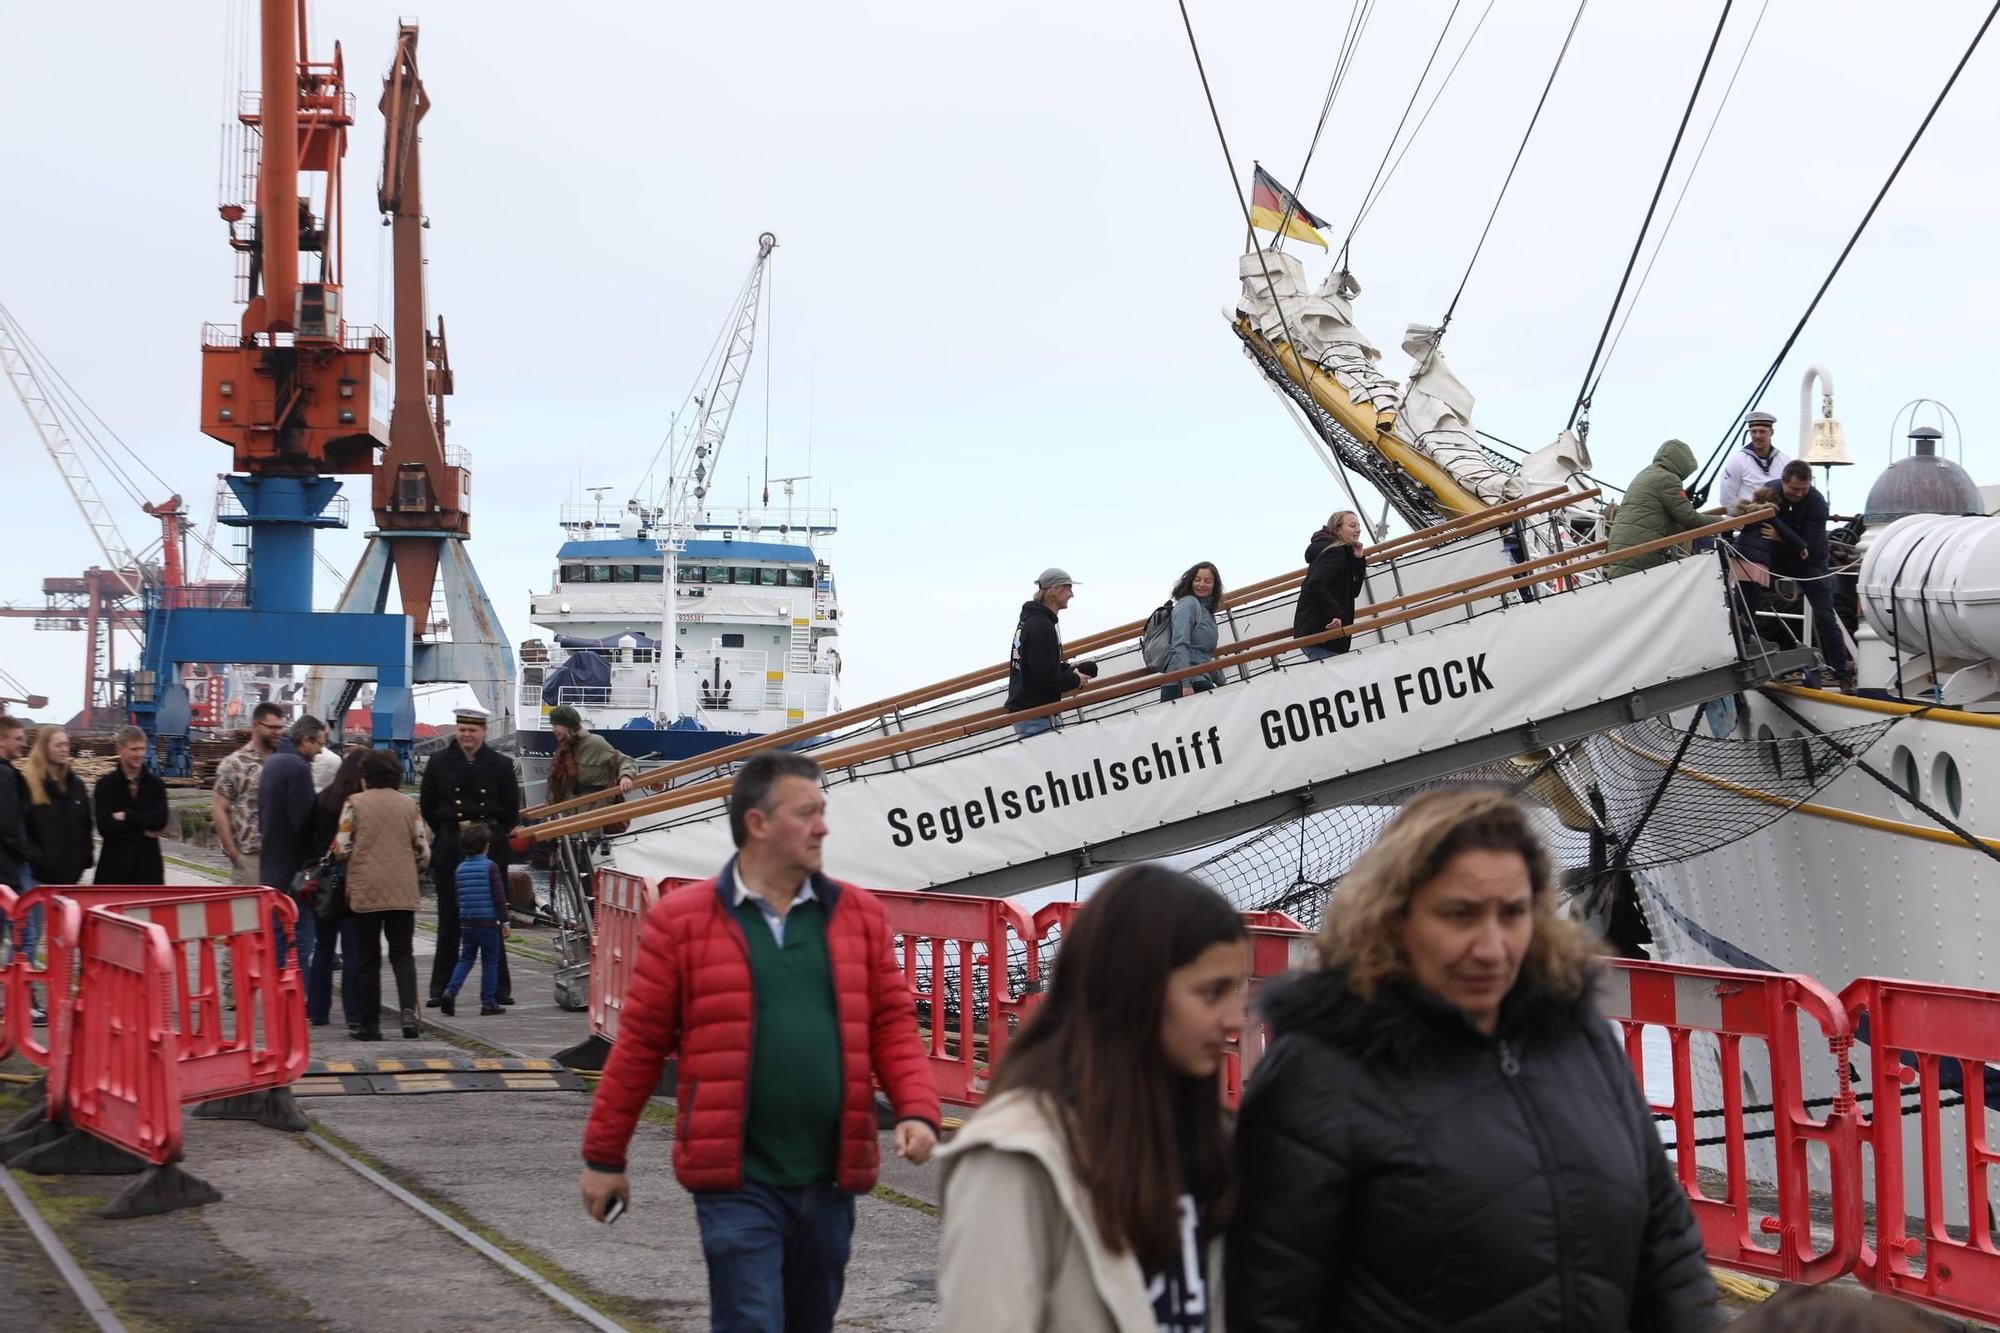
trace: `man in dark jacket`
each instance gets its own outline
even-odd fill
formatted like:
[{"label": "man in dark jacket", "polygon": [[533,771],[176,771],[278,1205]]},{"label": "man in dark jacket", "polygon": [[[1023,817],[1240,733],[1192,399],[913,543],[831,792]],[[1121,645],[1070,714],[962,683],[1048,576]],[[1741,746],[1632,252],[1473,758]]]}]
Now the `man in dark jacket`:
[{"label": "man in dark jacket", "polygon": [[[263,765],[257,782],[260,836],[259,875],[262,885],[288,892],[297,873],[319,854],[311,844],[316,798],[311,762],[323,747],[326,733],[324,722],[304,714],[293,723],[286,739]],[[296,962],[302,973],[309,969],[316,942],[316,921],[311,910],[302,910],[297,914]],[[278,942],[277,957],[282,966],[287,950],[287,936],[274,917],[274,933]]]},{"label": "man in dark jacket", "polygon": [[[1023,605],[1011,646],[1007,711],[1019,712],[1058,702],[1063,695],[1080,688],[1085,678],[1094,679],[1099,672],[1096,663],[1084,662],[1072,665],[1064,659],[1057,618],[1073,597],[1074,581],[1064,570],[1051,567],[1038,576],[1036,596]],[[1014,731],[1025,738],[1059,726],[1054,714],[1015,723]]]},{"label": "man in dark jacket", "polygon": [[893,1108],[896,1154],[921,1165],[935,1147],[941,1117],[909,991],[893,954],[887,918],[879,899],[822,873],[825,803],[817,764],[797,753],[773,750],[754,757],[734,777],[728,811],[737,852],[716,878],[669,892],[649,910],[615,1042],[585,1128],[581,1194],[590,1217],[605,1221],[611,1204],[628,1202],[627,1147],[667,1059],[677,1055],[679,1112],[671,1152],[678,1181],[694,1194],[715,1329],[831,1330],[840,1303],[857,1196],[874,1189],[880,1166],[874,1085],[879,1081]]},{"label": "man in dark jacket", "polygon": [[[432,757],[425,766],[419,794],[420,812],[434,835],[430,874],[437,891],[437,948],[429,981],[427,1007],[439,1007],[460,953],[460,922],[454,884],[461,853],[460,828],[473,821],[487,825],[491,838],[487,854],[500,869],[505,883],[509,833],[519,822],[521,803],[515,764],[486,745],[488,713],[478,706],[466,706],[455,713],[457,743]],[[498,1004],[514,1004],[508,960],[504,948],[499,955]]]},{"label": "man in dark jacket", "polygon": [[25,750],[26,735],[24,726],[18,718],[0,713],[0,884],[19,892],[24,888],[23,873],[30,859],[26,833],[25,810],[29,800],[25,780],[14,765]]},{"label": "man in dark jacket", "polygon": [[1401,977],[1384,982],[1371,1002],[1352,994],[1343,971],[1317,971],[1271,985],[1262,1007],[1275,1037],[1244,1095],[1236,1142],[1242,1177],[1227,1250],[1227,1310],[1230,1333],[1356,1333],[1423,1328],[1486,1331],[1689,1333],[1715,1326],[1715,1294],[1700,1234],[1629,1064],[1585,987],[1569,1000],[1524,977],[1501,1002],[1490,1036],[1462,1009]]},{"label": "man in dark jacket", "polygon": [[1802,545],[1777,552],[1777,572],[1796,580],[1812,611],[1816,646],[1823,660],[1844,685],[1852,683],[1852,663],[1834,606],[1828,535],[1829,509],[1825,499],[1812,483],[1810,465],[1796,460],[1787,464],[1782,475],[1782,499],[1778,517]]},{"label": "man in dark jacket", "polygon": [[134,725],[120,728],[115,737],[118,767],[100,777],[94,791],[95,818],[102,845],[93,882],[111,885],[165,885],[164,865],[160,839],[170,815],[168,797],[162,779],[146,765],[150,744],[144,731]]},{"label": "man in dark jacket", "polygon": [[[1366,568],[1359,515],[1349,510],[1334,514],[1310,539],[1304,555],[1308,566],[1296,605],[1293,629],[1294,638],[1303,638],[1354,623],[1356,598],[1364,584]],[[1347,652],[1352,645],[1351,638],[1343,637],[1305,647],[1302,652],[1311,661]]]},{"label": "man in dark jacket", "polygon": [[[1611,553],[1707,525],[1708,520],[1699,513],[1684,491],[1684,480],[1696,471],[1697,461],[1690,446],[1675,438],[1662,443],[1651,463],[1634,477],[1617,509],[1608,538]],[[1662,548],[1609,565],[1606,576],[1615,577],[1664,564],[1669,560],[1669,548]]]}]

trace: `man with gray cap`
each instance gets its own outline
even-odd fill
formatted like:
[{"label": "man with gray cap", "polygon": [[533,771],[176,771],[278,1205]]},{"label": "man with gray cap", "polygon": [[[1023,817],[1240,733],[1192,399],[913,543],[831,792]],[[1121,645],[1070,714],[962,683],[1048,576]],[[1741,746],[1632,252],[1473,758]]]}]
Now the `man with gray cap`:
[{"label": "man with gray cap", "polygon": [[1777,486],[1790,457],[1775,446],[1773,438],[1776,419],[1772,413],[1754,410],[1747,418],[1747,441],[1725,461],[1718,478],[1718,498],[1726,513],[1735,514],[1747,507],[1756,491],[1765,486]]},{"label": "man with gray cap", "polygon": [[[1064,659],[1057,618],[1074,596],[1074,579],[1063,569],[1050,567],[1037,578],[1037,594],[1023,605],[1011,646],[1007,710],[1014,713],[1058,702],[1064,694],[1080,688],[1084,679],[1097,677],[1097,664],[1084,661],[1073,666]],[[1053,714],[1016,723],[1013,729],[1024,738],[1050,730],[1059,725]]]}]

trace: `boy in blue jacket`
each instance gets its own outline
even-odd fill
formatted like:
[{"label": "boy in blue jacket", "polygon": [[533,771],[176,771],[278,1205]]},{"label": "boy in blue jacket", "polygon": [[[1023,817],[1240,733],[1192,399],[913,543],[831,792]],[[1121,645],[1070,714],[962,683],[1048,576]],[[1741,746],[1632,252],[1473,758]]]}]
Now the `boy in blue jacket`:
[{"label": "boy in blue jacket", "polygon": [[485,822],[471,822],[461,830],[458,843],[463,856],[456,869],[455,887],[461,930],[460,956],[440,1002],[440,1012],[446,1016],[454,1016],[456,995],[468,976],[476,958],[481,962],[481,1016],[498,1016],[506,1012],[497,1002],[502,939],[510,934],[502,869],[487,855],[491,834]]}]

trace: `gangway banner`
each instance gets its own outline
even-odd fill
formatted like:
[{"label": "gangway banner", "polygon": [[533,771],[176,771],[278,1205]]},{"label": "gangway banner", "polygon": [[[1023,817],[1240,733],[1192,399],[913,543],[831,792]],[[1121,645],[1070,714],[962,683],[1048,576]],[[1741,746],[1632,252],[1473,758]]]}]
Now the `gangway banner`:
[{"label": "gangway banner", "polygon": [[[1066,714],[1058,731],[1020,739],[1002,729],[987,747],[852,779],[836,771],[829,778],[825,869],[835,877],[878,888],[924,888],[1050,858],[1481,737],[1736,662],[1723,574],[1716,560],[1694,558],[1312,663],[1288,654],[1283,668],[1209,692],[1088,722]],[[616,851],[618,867],[649,877],[706,877],[717,872],[733,850],[721,801],[704,818],[649,832]]]}]

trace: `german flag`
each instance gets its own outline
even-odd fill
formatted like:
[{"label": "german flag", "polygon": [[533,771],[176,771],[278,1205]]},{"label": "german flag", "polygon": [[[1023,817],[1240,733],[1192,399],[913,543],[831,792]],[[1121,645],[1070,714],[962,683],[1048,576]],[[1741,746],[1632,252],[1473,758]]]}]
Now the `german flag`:
[{"label": "german flag", "polygon": [[1282,234],[1317,245],[1323,250],[1328,249],[1327,241],[1314,229],[1329,226],[1326,222],[1305,209],[1295,196],[1259,165],[1255,166],[1251,207],[1252,226]]}]

